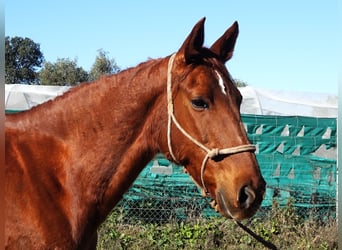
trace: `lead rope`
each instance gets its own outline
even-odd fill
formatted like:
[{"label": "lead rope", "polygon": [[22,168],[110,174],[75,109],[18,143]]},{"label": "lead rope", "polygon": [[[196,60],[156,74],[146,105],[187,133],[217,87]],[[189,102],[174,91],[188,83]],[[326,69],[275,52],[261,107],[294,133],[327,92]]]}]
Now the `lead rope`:
[{"label": "lead rope", "polygon": [[[204,172],[206,164],[208,159],[212,159],[220,155],[225,155],[227,156],[243,152],[253,152],[257,149],[254,145],[250,144],[242,145],[234,147],[220,149],[216,148],[210,149],[198,141],[185,131],[179,123],[174,115],[174,111],[172,93],[172,68],[176,54],[175,52],[170,58],[168,63],[167,78],[167,106],[168,112],[167,135],[167,141],[169,152],[174,161],[178,163],[172,149],[171,136],[171,126],[173,122],[178,129],[191,141],[206,152],[206,154],[203,160],[201,167],[201,180],[203,188],[206,194],[208,194],[204,179]],[[273,250],[277,250],[276,246],[262,238],[262,237],[256,234],[251,230],[240,222],[234,219],[233,215],[230,215],[236,224],[245,231],[258,241],[262,243],[266,247]]]}]

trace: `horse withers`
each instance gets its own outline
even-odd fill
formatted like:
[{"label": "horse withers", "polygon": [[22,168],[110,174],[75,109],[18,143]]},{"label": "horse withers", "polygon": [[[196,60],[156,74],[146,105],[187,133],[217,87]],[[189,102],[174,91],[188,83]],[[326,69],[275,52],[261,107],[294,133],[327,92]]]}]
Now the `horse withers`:
[{"label": "horse withers", "polygon": [[204,193],[214,200],[214,207],[224,216],[239,220],[250,217],[258,210],[264,195],[265,183],[254,154],[255,147],[250,144],[240,117],[240,106],[242,97],[224,65],[232,56],[238,33],[238,26],[236,22],[209,48],[204,48],[204,17],[194,27],[178,51],[174,54],[165,58],[148,61],[114,75],[102,77],[92,83],[84,83],[61,96],[24,112],[6,116],[5,127],[5,178],[5,206],[6,210],[5,237],[6,249],[96,249],[97,229],[130,186],[147,163],[159,152],[178,164],[183,165],[196,184],[202,188]]}]

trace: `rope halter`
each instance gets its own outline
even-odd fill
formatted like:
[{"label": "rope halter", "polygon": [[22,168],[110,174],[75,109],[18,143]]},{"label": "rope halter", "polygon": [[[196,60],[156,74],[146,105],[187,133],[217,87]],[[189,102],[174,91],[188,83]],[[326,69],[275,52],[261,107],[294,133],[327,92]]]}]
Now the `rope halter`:
[{"label": "rope halter", "polygon": [[174,110],[172,94],[172,69],[176,53],[174,53],[170,58],[168,63],[167,80],[167,101],[168,113],[167,136],[167,141],[170,154],[174,161],[178,163],[172,149],[171,138],[171,128],[172,122],[182,133],[185,136],[192,142],[206,152],[206,154],[203,160],[201,167],[201,178],[202,186],[206,194],[209,194],[205,184],[204,177],[204,172],[206,164],[208,159],[212,159],[220,155],[228,156],[234,154],[245,152],[253,152],[257,149],[254,145],[250,144],[242,145],[234,147],[226,148],[221,149],[217,148],[210,149],[198,141],[183,129],[179,123],[174,115]]}]

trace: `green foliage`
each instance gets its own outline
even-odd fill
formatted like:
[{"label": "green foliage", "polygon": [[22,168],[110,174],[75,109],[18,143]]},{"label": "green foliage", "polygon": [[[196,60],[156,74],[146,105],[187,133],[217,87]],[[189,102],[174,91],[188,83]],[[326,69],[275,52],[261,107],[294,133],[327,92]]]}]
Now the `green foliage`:
[{"label": "green foliage", "polygon": [[38,81],[37,77],[38,75],[36,71],[41,66],[44,61],[44,57],[40,49],[40,45],[36,43],[32,40],[28,38],[16,37],[11,38],[7,36],[5,39],[5,78],[6,84],[36,84]]},{"label": "green foliage", "polygon": [[109,59],[108,54],[108,52],[103,51],[105,50],[100,49],[93,65],[92,66],[89,72],[89,80],[92,81],[97,79],[102,75],[107,74],[111,74],[119,72],[120,70],[119,66],[116,63],[114,59]]},{"label": "green foliage", "polygon": [[[44,58],[43,54],[40,50],[40,45],[28,38],[16,37],[5,37],[5,56],[6,64],[5,68],[6,80],[6,84],[30,84],[53,85],[57,85],[61,86],[68,85],[76,85],[82,82],[96,80],[100,75],[116,73],[120,71],[120,69],[114,59],[110,59],[107,52],[102,49],[98,51],[98,55],[95,60],[89,73],[77,65],[77,59],[71,60],[68,58],[60,58],[55,62],[44,62]],[[37,70],[41,68],[39,72]]]},{"label": "green foliage", "polygon": [[244,87],[248,86],[247,82],[244,81],[239,79],[234,79],[234,83],[235,83],[237,87]]},{"label": "green foliage", "polygon": [[117,65],[114,59],[109,59],[106,52],[99,50],[99,54],[96,59],[89,73],[82,68],[77,65],[77,59],[71,60],[67,58],[58,59],[55,63],[48,62],[44,63],[43,67],[39,74],[40,85],[57,85],[61,86],[68,85],[76,85],[82,82],[96,80],[101,75],[106,74],[110,74],[114,73],[119,72],[120,69]]},{"label": "green foliage", "polygon": [[[199,218],[181,222],[171,221],[165,224],[145,223],[137,222],[133,224],[126,224],[123,211],[116,208],[99,230],[98,250],[107,249],[199,249],[266,249],[263,245],[257,241],[230,220],[219,217],[213,217],[209,219]],[[243,223],[260,236],[276,245],[280,249],[337,249],[337,225],[334,219],[323,223],[311,218],[305,219],[299,216],[297,210],[293,205],[293,201],[290,199],[286,207],[280,207],[278,202],[274,201],[271,209],[264,216],[257,215],[253,218],[244,222]]]},{"label": "green foliage", "polygon": [[88,80],[88,74],[82,67],[78,67],[76,59],[72,60],[66,58],[58,59],[55,63],[45,62],[39,74],[40,85],[56,85],[61,86],[68,85],[72,86]]}]

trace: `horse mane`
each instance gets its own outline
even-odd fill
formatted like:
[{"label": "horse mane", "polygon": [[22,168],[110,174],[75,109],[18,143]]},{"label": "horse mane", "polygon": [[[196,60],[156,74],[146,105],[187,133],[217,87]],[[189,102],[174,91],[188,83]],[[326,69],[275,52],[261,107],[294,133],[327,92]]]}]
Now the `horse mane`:
[{"label": "horse mane", "polygon": [[127,84],[126,88],[129,88],[131,81],[129,80],[124,81],[120,81],[119,78],[123,78],[132,79],[138,74],[142,72],[146,69],[153,70],[153,64],[158,64],[163,58],[159,58],[157,59],[150,59],[144,62],[140,63],[136,66],[132,66],[117,73],[105,75],[101,75],[98,79],[88,82],[87,81],[79,83],[78,85],[72,87],[61,95],[57,96],[54,98],[38,105],[32,107],[31,109],[22,111],[17,113],[6,114],[6,117],[14,117],[26,115],[32,115],[37,112],[38,112],[42,109],[48,110],[53,107],[56,103],[73,97],[74,93],[81,91],[86,91],[90,93],[95,91],[99,84],[104,84],[113,85],[107,87],[114,87],[118,84],[122,85]]}]

